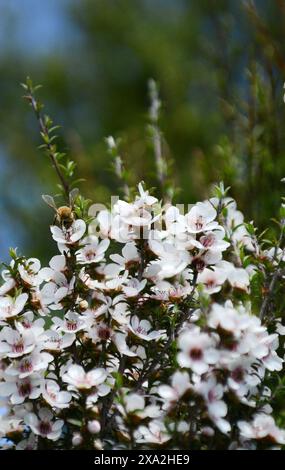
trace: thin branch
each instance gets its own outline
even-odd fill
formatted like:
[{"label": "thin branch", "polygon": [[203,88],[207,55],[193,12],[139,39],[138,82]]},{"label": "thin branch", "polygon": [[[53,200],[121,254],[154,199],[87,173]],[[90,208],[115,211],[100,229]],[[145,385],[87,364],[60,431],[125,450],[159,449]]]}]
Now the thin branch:
[{"label": "thin branch", "polygon": [[[277,269],[276,270],[271,280],[268,290],[267,294],[265,297],[261,306],[259,317],[261,321],[262,321],[264,317],[267,312],[267,309],[274,293],[276,283],[280,276],[284,275],[284,269],[280,267],[281,258],[278,263]],[[284,228],[282,225],[280,235],[278,242],[275,247],[273,258],[274,259],[277,257],[279,248],[280,248],[284,237]]]},{"label": "thin branch", "polygon": [[68,201],[69,197],[70,188],[69,184],[66,180],[60,168],[57,158],[57,153],[55,145],[51,142],[50,137],[50,130],[46,124],[41,112],[41,107],[40,103],[36,100],[34,92],[35,92],[35,88],[31,84],[30,80],[27,80],[27,83],[22,85],[28,93],[24,97],[30,104],[34,112],[37,119],[42,137],[44,142],[44,146],[60,181]]},{"label": "thin branch", "polygon": [[[178,322],[173,330],[171,331],[168,339],[160,353],[154,358],[152,362],[146,370],[140,376],[134,389],[135,392],[140,388],[146,379],[150,376],[170,348],[173,342],[177,336],[184,322],[190,317],[193,312],[192,309],[187,309],[187,311],[183,313],[180,317]],[[192,300],[196,286],[197,280],[197,273],[195,272],[194,274],[192,290],[187,299],[188,302]]]},{"label": "thin branch", "polygon": [[157,178],[162,188],[163,188],[165,182],[166,174],[166,163],[162,153],[162,145],[161,132],[158,125],[160,106],[161,108],[161,102],[159,98],[157,86],[156,82],[152,78],[149,82],[150,109],[149,112],[150,122],[150,126],[152,137],[154,153],[157,174]]}]

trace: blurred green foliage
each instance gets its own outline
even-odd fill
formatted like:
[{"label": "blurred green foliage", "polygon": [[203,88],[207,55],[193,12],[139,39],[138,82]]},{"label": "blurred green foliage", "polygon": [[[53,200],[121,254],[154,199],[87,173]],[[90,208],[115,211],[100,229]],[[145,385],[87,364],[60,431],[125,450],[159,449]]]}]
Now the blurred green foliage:
[{"label": "blurred green foliage", "polygon": [[[166,158],[172,159],[176,182],[181,188],[179,202],[191,202],[206,197],[212,184],[221,180],[232,187],[231,193],[237,200],[248,219],[253,219],[262,227],[276,214],[282,192],[281,178],[285,175],[285,107],[283,101],[283,87],[285,68],[285,2],[281,0],[246,2],[231,0],[71,0],[64,3],[64,13],[71,26],[71,36],[66,37],[64,29],[57,39],[58,46],[44,54],[26,53],[11,45],[3,51],[0,60],[1,87],[0,100],[0,152],[7,156],[0,183],[2,221],[22,233],[21,251],[47,258],[53,250],[46,227],[54,217],[41,201],[40,194],[54,191],[57,180],[49,163],[37,149],[40,142],[37,126],[32,114],[21,100],[20,82],[29,74],[36,83],[42,83],[41,100],[46,103],[48,113],[62,126],[60,147],[78,164],[78,176],[87,180],[82,186],[84,194],[98,202],[108,202],[111,194],[118,194],[118,184],[112,172],[104,138],[110,134],[121,138],[121,153],[133,184],[143,178],[150,187],[156,185],[154,159],[146,128],[148,107],[147,84],[149,77],[159,82],[162,102],[161,128],[165,138],[163,149]],[[2,21],[8,25],[9,16],[2,7]]]}]

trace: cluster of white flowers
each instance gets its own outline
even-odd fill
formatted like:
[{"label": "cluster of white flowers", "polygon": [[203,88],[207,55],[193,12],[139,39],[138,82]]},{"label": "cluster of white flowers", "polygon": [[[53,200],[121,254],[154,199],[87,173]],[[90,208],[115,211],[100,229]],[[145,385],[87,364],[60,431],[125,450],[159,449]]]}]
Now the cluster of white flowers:
[{"label": "cluster of white flowers", "polygon": [[[280,355],[279,335],[283,333],[280,321],[272,332],[251,311],[251,280],[257,271],[257,265],[241,256],[246,251],[253,258],[261,255],[256,241],[243,224],[243,217],[232,200],[215,198],[193,205],[186,214],[168,203],[164,206],[139,184],[139,193],[133,202],[117,201],[111,211],[101,210],[93,220],[76,218],[61,221],[51,227],[51,234],[60,252],[49,261],[49,267],[42,267],[39,259],[18,257],[15,252],[11,262],[2,273],[3,281],[0,292],[0,402],[5,411],[0,418],[0,436],[17,449],[56,448],[132,448],[164,445],[189,449],[211,446],[213,441],[227,448],[246,448],[250,441],[255,446],[267,439],[277,444],[285,444],[285,433],[276,426],[269,403],[271,395],[268,378],[273,371],[281,371],[284,362]],[[264,258],[273,265],[276,257],[264,252]]]}]

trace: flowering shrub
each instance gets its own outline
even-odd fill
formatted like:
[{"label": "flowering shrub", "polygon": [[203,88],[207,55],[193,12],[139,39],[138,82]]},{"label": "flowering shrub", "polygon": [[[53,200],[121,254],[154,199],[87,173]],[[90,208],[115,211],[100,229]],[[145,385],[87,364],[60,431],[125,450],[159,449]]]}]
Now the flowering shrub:
[{"label": "flowering shrub", "polygon": [[[44,196],[45,201],[55,209],[56,217],[50,229],[57,251],[45,268],[38,259],[19,256],[16,250],[11,250],[11,261],[2,272],[3,283],[0,288],[0,398],[5,411],[0,421],[1,445],[21,449],[144,449],[157,448],[180,449],[248,449],[275,448],[285,444],[285,433],[282,429],[283,367],[283,295],[285,260],[283,249],[284,209],[281,205],[278,241],[271,234],[259,236],[253,224],[247,224],[223,185],[215,186],[213,198],[191,205],[184,211],[170,202],[169,191],[165,201],[159,200],[140,183],[135,197],[128,188],[128,200],[117,199],[110,209],[94,206],[69,185],[68,178],[72,162],[60,163],[60,156],[51,137],[54,128],[49,118],[41,116],[41,107],[34,97],[35,89],[29,80],[25,86],[28,99],[38,116],[45,149],[60,177],[67,204],[58,208],[52,196]],[[157,159],[161,184],[164,171],[161,158]],[[152,123],[153,137],[159,138],[155,119]],[[115,141],[109,138],[109,148],[116,153]]]}]

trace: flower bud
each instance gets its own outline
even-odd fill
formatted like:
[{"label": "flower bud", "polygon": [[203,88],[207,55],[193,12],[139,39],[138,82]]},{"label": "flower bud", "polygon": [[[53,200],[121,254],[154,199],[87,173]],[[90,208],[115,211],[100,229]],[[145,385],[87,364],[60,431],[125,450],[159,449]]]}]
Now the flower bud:
[{"label": "flower bud", "polygon": [[72,444],[75,446],[79,446],[83,441],[83,439],[80,433],[74,433],[72,439]]},{"label": "flower bud", "polygon": [[95,439],[94,442],[94,447],[98,450],[103,450],[103,445],[101,440],[97,439]]},{"label": "flower bud", "polygon": [[81,300],[79,304],[79,307],[81,311],[84,311],[88,309],[89,305],[87,301],[85,300]]},{"label": "flower bud", "polygon": [[95,420],[91,420],[93,421],[89,421],[87,425],[88,431],[92,434],[96,434],[100,432],[101,427],[99,421]]}]

